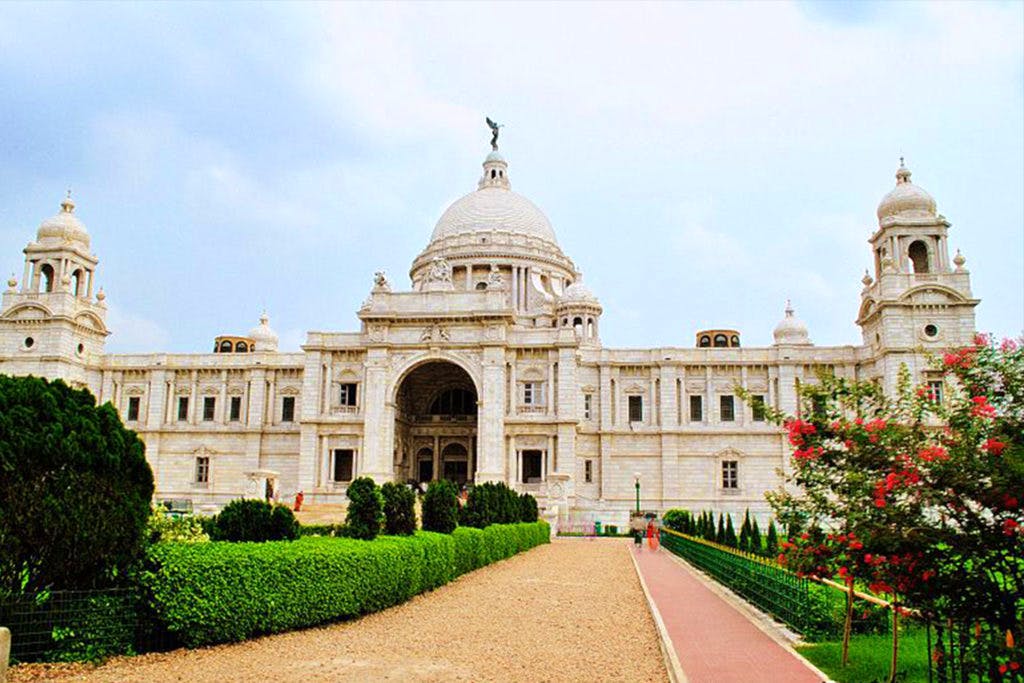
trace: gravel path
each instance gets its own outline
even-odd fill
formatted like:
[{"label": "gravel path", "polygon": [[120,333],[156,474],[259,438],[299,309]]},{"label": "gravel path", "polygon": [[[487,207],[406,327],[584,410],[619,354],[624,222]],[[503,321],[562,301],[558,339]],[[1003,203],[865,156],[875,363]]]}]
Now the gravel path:
[{"label": "gravel path", "polygon": [[667,676],[659,649],[656,631],[628,553],[628,544],[618,539],[566,540],[555,542],[476,571],[429,594],[418,596],[403,605],[351,622],[261,638],[239,644],[115,659],[98,668],[76,665],[25,665],[11,670],[11,683],[34,680],[136,681],[358,681],[377,680],[464,681],[667,681]]}]

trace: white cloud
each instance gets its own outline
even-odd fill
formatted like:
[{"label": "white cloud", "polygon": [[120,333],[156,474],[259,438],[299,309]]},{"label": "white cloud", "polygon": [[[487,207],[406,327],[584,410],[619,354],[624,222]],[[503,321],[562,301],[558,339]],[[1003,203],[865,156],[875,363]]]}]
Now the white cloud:
[{"label": "white cloud", "polygon": [[113,332],[106,342],[107,353],[152,353],[168,349],[171,337],[168,331],[162,324],[143,316],[124,310],[114,304],[108,304],[106,320],[107,327]]}]

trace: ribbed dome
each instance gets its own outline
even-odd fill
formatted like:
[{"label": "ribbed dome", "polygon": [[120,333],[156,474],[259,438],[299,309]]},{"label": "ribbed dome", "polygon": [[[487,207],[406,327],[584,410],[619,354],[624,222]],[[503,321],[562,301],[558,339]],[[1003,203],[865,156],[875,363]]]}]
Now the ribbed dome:
[{"label": "ribbed dome", "polygon": [[39,227],[37,237],[37,242],[80,242],[87,250],[90,245],[90,237],[85,227],[73,213],[75,206],[69,195],[61,203],[61,211],[54,216],[43,221]]},{"label": "ribbed dome", "polygon": [[431,242],[454,235],[479,232],[497,231],[524,234],[557,243],[553,229],[544,214],[528,199],[510,190],[499,187],[485,187],[462,197],[448,208],[437,223],[431,237]]},{"label": "ribbed dome", "polygon": [[806,325],[794,315],[794,310],[788,300],[785,311],[785,316],[776,327],[773,334],[774,335],[775,345],[811,345]]},{"label": "ribbed dome", "polygon": [[269,326],[269,316],[264,312],[260,318],[260,323],[249,332],[248,336],[253,340],[256,351],[278,351],[279,336]]},{"label": "ribbed dome", "polygon": [[559,302],[560,304],[577,303],[597,303],[598,299],[582,282],[578,280],[566,288]]},{"label": "ribbed dome", "polygon": [[880,222],[888,218],[898,216],[911,219],[930,219],[936,217],[936,202],[927,192],[910,181],[911,173],[903,164],[901,159],[901,164],[896,174],[897,184],[895,188],[883,197],[877,209],[877,217]]}]

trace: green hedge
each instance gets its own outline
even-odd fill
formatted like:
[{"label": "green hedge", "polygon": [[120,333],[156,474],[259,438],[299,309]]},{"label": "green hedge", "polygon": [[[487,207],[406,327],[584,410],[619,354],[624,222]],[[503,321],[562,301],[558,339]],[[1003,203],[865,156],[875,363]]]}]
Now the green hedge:
[{"label": "green hedge", "polygon": [[291,542],[176,544],[158,544],[149,553],[150,568],[142,577],[154,610],[167,629],[191,647],[222,642],[239,641],[260,634],[279,632],[358,616],[400,603],[420,592],[441,586],[463,573],[548,541],[550,528],[544,521],[531,524],[497,525],[483,529],[457,529],[453,535],[419,532],[410,537],[381,537],[374,541],[310,536]]}]

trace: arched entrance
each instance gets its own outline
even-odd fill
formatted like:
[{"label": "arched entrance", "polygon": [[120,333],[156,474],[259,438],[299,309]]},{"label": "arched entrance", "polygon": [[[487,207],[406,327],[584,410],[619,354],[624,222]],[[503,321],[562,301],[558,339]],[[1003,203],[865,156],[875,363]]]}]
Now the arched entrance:
[{"label": "arched entrance", "polygon": [[396,481],[425,483],[435,479],[448,479],[461,486],[472,481],[477,462],[478,397],[474,381],[464,369],[449,361],[430,361],[415,368],[404,377],[397,390],[395,405],[395,441],[394,468]]}]

